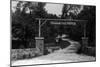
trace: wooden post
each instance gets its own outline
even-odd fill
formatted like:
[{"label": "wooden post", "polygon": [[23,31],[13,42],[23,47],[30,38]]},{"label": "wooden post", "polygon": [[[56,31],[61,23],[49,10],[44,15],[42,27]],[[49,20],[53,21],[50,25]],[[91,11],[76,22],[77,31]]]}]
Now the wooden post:
[{"label": "wooden post", "polygon": [[84,37],[86,37],[86,23],[84,23]]},{"label": "wooden post", "polygon": [[41,37],[41,20],[39,18],[39,37]]}]

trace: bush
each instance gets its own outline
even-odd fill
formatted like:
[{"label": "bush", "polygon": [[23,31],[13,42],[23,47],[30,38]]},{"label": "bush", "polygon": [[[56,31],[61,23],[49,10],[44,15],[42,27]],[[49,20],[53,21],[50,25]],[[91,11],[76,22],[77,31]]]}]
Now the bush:
[{"label": "bush", "polygon": [[26,49],[12,49],[11,52],[11,60],[15,61],[14,60],[24,59],[28,59],[33,58],[39,55],[37,50],[35,49],[37,48],[30,48]]},{"label": "bush", "polygon": [[84,47],[83,49],[83,53],[90,56],[96,56],[96,48],[94,47]]}]

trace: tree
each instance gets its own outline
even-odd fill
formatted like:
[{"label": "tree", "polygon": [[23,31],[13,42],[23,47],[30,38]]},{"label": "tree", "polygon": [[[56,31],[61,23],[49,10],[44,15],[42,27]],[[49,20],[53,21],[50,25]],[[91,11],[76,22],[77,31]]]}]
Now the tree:
[{"label": "tree", "polygon": [[84,6],[82,5],[78,5],[68,4],[64,4],[62,12],[62,14],[61,18],[70,18],[74,19],[83,9]]},{"label": "tree", "polygon": [[[16,10],[15,12],[12,12],[12,17],[11,15],[12,21],[12,39],[17,39],[18,42],[19,40],[22,41],[22,46],[27,47],[32,47],[32,45],[34,46],[35,44],[35,40],[34,40],[37,35],[38,37],[38,28],[39,24],[37,19],[36,21],[36,18],[59,18],[55,15],[51,14],[49,14],[46,12],[44,6],[45,8],[45,3],[37,2],[20,1],[18,1],[16,8],[15,6]],[[53,28],[53,26],[44,25],[41,30],[42,30],[42,36],[46,38],[50,37],[52,32],[53,35],[54,33],[52,30],[55,30],[51,28]],[[11,45],[15,46],[15,44],[13,44]],[[34,44],[29,44],[32,43],[33,41],[33,43]],[[51,39],[53,37],[52,35]]]},{"label": "tree", "polygon": [[[25,47],[29,47],[29,43],[31,42],[35,42],[33,41],[31,40],[34,40],[34,38],[37,32],[38,32],[37,27],[38,29],[38,23],[35,22],[38,22],[34,19],[37,18],[38,18],[42,16],[43,15],[45,15],[45,12],[44,7],[45,3],[33,2],[20,1],[17,3],[16,10],[14,13],[13,11],[11,16],[12,20],[12,39],[15,40],[16,38],[17,41],[20,40],[22,41],[22,45]],[[16,44],[12,44],[14,48],[15,45]],[[31,46],[33,45],[32,43]]]},{"label": "tree", "polygon": [[88,38],[89,36],[89,43],[91,43],[90,46],[95,46],[95,41],[96,37],[95,39],[96,35],[95,37],[96,33],[96,7],[94,6],[84,6],[84,10],[79,14],[77,18],[82,19],[84,19],[88,21],[87,24],[86,28],[87,36]]},{"label": "tree", "polygon": [[[64,5],[62,12],[62,18],[66,18],[69,19],[67,18],[73,19],[86,20],[88,21],[86,27],[86,31],[87,33],[86,34],[89,39],[89,43],[92,43],[91,46],[95,46],[95,31],[96,21],[95,17],[96,17],[95,13],[96,15],[96,7],[94,6],[89,6],[85,5],[87,6],[79,5],[74,5],[70,4],[72,5],[66,4],[68,5]],[[73,32],[75,33],[75,30],[79,31],[80,31],[80,28],[76,28],[76,30],[75,27]],[[75,35],[81,35],[77,32],[76,31],[77,34]],[[82,24],[82,26],[83,26],[83,25]],[[72,33],[72,35],[73,35],[73,34]]]}]

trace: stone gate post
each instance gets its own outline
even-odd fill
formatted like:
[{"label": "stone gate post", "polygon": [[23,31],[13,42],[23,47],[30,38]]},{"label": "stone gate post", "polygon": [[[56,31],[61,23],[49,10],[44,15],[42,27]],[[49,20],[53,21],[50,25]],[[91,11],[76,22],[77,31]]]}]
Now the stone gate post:
[{"label": "stone gate post", "polygon": [[35,40],[36,48],[41,56],[42,55],[44,54],[44,37],[35,37]]}]

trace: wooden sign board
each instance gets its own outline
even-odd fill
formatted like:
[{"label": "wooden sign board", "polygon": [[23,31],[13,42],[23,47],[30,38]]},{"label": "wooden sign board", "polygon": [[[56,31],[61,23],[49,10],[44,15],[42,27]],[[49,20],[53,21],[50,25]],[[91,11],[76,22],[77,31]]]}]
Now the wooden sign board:
[{"label": "wooden sign board", "polygon": [[57,25],[76,25],[76,22],[56,22],[52,21],[51,23],[50,21],[50,24]]}]

